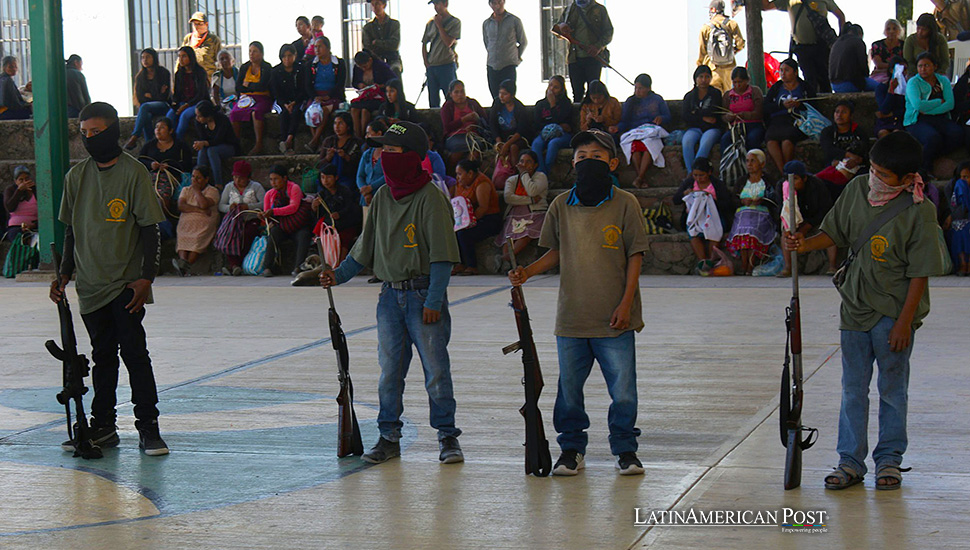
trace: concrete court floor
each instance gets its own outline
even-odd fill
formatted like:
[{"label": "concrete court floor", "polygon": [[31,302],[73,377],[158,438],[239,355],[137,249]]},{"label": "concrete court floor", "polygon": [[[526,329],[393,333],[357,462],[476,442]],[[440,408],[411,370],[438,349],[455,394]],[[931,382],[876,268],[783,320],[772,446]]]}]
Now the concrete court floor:
[{"label": "concrete court floor", "polygon": [[[454,331],[450,348],[465,464],[439,466],[434,432],[427,424],[427,398],[415,358],[405,399],[404,457],[370,468],[355,458],[335,458],[336,372],[326,321],[326,295],[320,289],[287,287],[285,279],[161,278],[146,321],[160,394],[161,428],[173,454],[158,459],[139,455],[124,374],[119,388],[121,445],[99,461],[76,460],[56,447],[65,435],[62,411],[55,402],[60,366],[43,350],[43,341],[57,335],[56,313],[44,285],[0,282],[0,302],[6,324],[0,371],[0,548],[158,547],[181,548],[970,548],[960,520],[970,516],[970,468],[964,448],[970,433],[967,324],[970,281],[950,277],[931,281],[933,311],[916,338],[910,394],[910,448],[904,464],[914,466],[899,492],[874,492],[873,479],[843,492],[823,491],[821,477],[838,461],[834,450],[839,397],[838,296],[825,277],[802,280],[806,397],[805,422],[822,432],[818,444],[806,453],[802,488],[782,490],[783,449],[777,437],[777,396],[784,341],[783,316],[791,290],[788,280],[738,278],[642,277],[646,329],[637,336],[640,450],[647,472],[643,477],[617,477],[606,441],[607,392],[597,369],[587,383],[586,400],[592,423],[586,470],[577,477],[538,479],[522,475],[521,364],[518,356],[502,357],[501,347],[517,338],[505,280],[499,277],[459,278],[450,289]],[[376,440],[376,288],[358,279],[334,292],[349,340],[358,414],[367,448]],[[635,526],[636,511],[782,510],[826,510],[825,533],[784,533],[779,525],[760,527]],[[555,461],[558,453],[551,421],[557,370],[553,323],[558,280],[547,276],[526,286],[546,385],[540,404]],[[89,353],[88,339],[75,310],[81,352]]]}]

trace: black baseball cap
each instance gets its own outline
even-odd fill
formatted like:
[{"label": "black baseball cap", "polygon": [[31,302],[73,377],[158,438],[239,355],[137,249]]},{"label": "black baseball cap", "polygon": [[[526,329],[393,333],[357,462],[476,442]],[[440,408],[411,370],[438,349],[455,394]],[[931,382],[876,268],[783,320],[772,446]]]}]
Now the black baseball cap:
[{"label": "black baseball cap", "polygon": [[570,146],[574,149],[580,144],[589,143],[591,139],[599,144],[609,151],[613,158],[618,157],[615,141],[611,135],[600,130],[594,129],[581,132],[575,135],[570,142]]},{"label": "black baseball cap", "polygon": [[377,137],[367,138],[368,145],[377,146],[388,145],[401,147],[407,151],[412,151],[416,152],[423,158],[427,155],[428,145],[428,137],[424,130],[418,125],[412,122],[400,121],[390,126],[386,132],[381,136]]}]

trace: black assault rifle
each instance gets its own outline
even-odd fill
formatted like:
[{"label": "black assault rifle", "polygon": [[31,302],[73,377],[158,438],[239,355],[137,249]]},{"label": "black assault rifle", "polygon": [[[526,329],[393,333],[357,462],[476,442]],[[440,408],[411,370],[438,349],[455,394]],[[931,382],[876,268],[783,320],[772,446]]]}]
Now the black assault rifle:
[{"label": "black assault rifle", "polygon": [[[803,372],[797,252],[794,250],[790,251],[793,292],[790,304],[786,310],[786,350],[781,383],[780,400],[780,434],[782,443],[787,449],[785,462],[784,483],[785,491],[800,487],[802,467],[802,451],[813,446],[817,438],[817,429],[805,427],[801,422],[801,415],[803,404]],[[789,230],[792,234],[797,230],[796,221],[796,195],[792,175],[789,175]],[[801,432],[808,432],[808,437],[803,440]]]},{"label": "black assault rifle", "polygon": [[340,385],[339,393],[336,399],[339,407],[338,420],[338,434],[337,457],[341,458],[350,455],[362,455],[364,451],[358,422],[353,406],[353,388],[349,370],[349,353],[345,334],[342,329],[340,318],[335,308],[331,288],[327,287],[330,306],[329,307],[329,321],[332,345],[336,353],[338,368],[338,378]]},{"label": "black assault rifle", "polygon": [[[65,409],[69,440],[74,442],[75,448],[74,457],[80,457],[84,459],[98,459],[103,457],[102,450],[90,439],[90,430],[84,410],[83,397],[88,391],[83,379],[88,376],[90,371],[88,359],[77,352],[77,345],[72,314],[65,291],[57,305],[63,349],[53,340],[46,341],[45,346],[54,358],[62,362],[62,391],[57,394],[56,399]],[[56,277],[59,285],[61,258],[52,242],[51,246]],[[74,421],[72,422],[71,402],[75,407]]]},{"label": "black assault rifle", "polygon": [[[525,404],[519,410],[525,419],[526,431],[525,454],[525,472],[540,477],[548,476],[553,468],[548,442],[545,436],[543,424],[538,404],[539,395],[544,386],[527,308],[521,287],[513,286],[511,290],[512,301],[511,306],[514,311],[519,337],[518,341],[503,348],[503,354],[509,354],[521,350],[524,369]],[[518,268],[514,252],[512,239],[508,239],[508,248],[513,270]]]}]

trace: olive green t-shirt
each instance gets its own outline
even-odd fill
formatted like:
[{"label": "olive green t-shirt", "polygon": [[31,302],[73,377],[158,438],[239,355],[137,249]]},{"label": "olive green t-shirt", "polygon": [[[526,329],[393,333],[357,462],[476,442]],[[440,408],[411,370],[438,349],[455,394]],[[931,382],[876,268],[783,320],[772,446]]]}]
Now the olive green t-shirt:
[{"label": "olive green t-shirt", "polygon": [[[611,316],[624,296],[628,258],[649,249],[642,213],[635,197],[631,194],[614,187],[612,198],[595,207],[567,204],[570,193],[560,194],[550,205],[541,232],[539,246],[560,251],[560,285],[555,333],[559,337],[582,338],[615,337],[623,333],[610,327]],[[637,288],[628,329],[639,331],[645,326],[642,319],[640,294]]]},{"label": "olive green t-shirt", "polygon": [[372,268],[376,276],[384,281],[398,282],[430,274],[430,264],[437,262],[459,263],[460,259],[454,228],[454,214],[450,203],[435,185],[429,183],[416,192],[396,201],[387,185],[382,186],[374,195],[362,233],[350,254],[361,265]]},{"label": "olive green t-shirt", "polygon": [[[429,66],[438,66],[453,63],[457,61],[457,56],[455,49],[457,44],[450,47],[446,45],[442,40],[436,24],[432,18],[427,24],[423,37],[422,44],[430,44],[428,59]],[[448,35],[457,40],[461,38],[461,23],[459,19],[450,15],[443,21],[443,27]]]},{"label": "olive green t-shirt", "polygon": [[[910,206],[878,230],[862,248],[850,267],[845,280],[839,291],[842,297],[840,329],[845,330],[870,331],[884,315],[898,320],[906,299],[911,279],[944,275],[952,268],[943,235],[936,218],[936,209],[930,200],[926,199],[922,203]],[[848,248],[863,232],[870,222],[897,201],[912,201],[912,194],[904,192],[884,206],[874,207],[869,204],[867,197],[869,190],[868,175],[856,177],[850,182],[822,223],[820,230],[826,234],[841,248]],[[928,289],[917,307],[913,323],[914,330],[919,328],[930,309],[930,298]]]},{"label": "olive green t-shirt", "polygon": [[[59,220],[73,228],[75,243],[76,284],[81,314],[91,313],[103,307],[119,296],[127,285],[142,277],[143,253],[139,227],[157,224],[165,219],[155,194],[149,173],[141,163],[126,153],[122,153],[116,164],[107,170],[101,171],[93,159],[86,159],[71,169],[65,177]],[[153,303],[150,293],[148,303]]]},{"label": "olive green t-shirt", "polygon": [[803,9],[803,5],[807,5],[823,16],[827,18],[829,11],[839,8],[834,0],[813,0],[806,2],[799,0],[774,0],[774,4],[777,9],[789,12],[791,23],[794,27],[792,34],[797,44],[816,44],[818,39],[815,30],[807,13],[803,14],[799,17],[799,12]]}]

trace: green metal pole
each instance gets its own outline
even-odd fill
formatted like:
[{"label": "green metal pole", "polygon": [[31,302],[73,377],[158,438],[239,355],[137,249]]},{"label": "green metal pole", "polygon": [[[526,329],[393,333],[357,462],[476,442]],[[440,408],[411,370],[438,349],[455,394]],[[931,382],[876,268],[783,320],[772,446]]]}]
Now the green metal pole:
[{"label": "green metal pole", "polygon": [[760,0],[747,0],[745,10],[748,57],[748,69],[751,85],[755,86],[766,92],[767,88],[764,61],[763,30],[762,6]]},{"label": "green metal pole", "polygon": [[62,0],[29,0],[29,18],[35,143],[34,147],[36,163],[36,187],[39,212],[38,225],[41,241],[40,251],[42,264],[50,265],[53,260],[48,243],[54,242],[59,250],[63,248],[64,225],[57,221],[63,189],[63,179],[69,167],[69,152],[63,35]]}]

